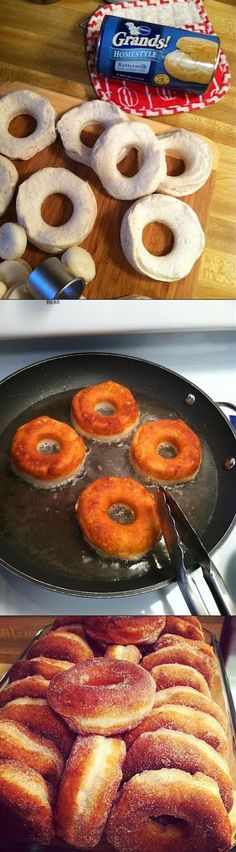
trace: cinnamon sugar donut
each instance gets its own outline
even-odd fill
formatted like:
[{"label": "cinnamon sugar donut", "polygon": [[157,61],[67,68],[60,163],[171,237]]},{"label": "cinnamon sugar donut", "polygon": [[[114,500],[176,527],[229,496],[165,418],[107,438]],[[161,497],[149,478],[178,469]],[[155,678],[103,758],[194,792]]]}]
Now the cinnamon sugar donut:
[{"label": "cinnamon sugar donut", "polygon": [[18,760],[22,763],[34,769],[42,775],[52,785],[57,786],[63,771],[64,763],[61,753],[55,745],[48,740],[32,732],[25,725],[6,719],[0,721],[0,759]]},{"label": "cinnamon sugar donut", "polygon": [[112,616],[84,616],[84,623],[85,629],[89,636],[106,644],[110,644],[119,643],[123,645],[128,645],[131,643],[138,645],[153,644],[165,626],[166,616],[122,616],[118,617]]},{"label": "cinnamon sugar donut", "polygon": [[78,737],[73,747],[61,781],[57,802],[57,834],[68,844],[84,849],[89,850],[96,846],[100,839],[113,802],[122,778],[122,768],[126,751],[124,742],[120,739],[108,738],[101,736]]},{"label": "cinnamon sugar donut", "polygon": [[38,640],[34,642],[28,654],[28,659],[42,655],[43,657],[47,657],[59,660],[60,659],[74,663],[88,659],[93,659],[93,652],[85,639],[76,633],[70,633],[68,629],[59,628],[54,631],[47,634],[42,635]]},{"label": "cinnamon sugar donut", "polygon": [[[85,539],[97,552],[110,558],[126,559],[130,561],[134,559],[139,559],[153,547],[160,533],[160,526],[155,501],[151,493],[140,483],[128,477],[102,477],[92,483],[83,490],[79,497],[75,507],[76,515]],[[111,511],[116,508],[121,508],[129,511],[129,523],[120,523],[111,516]]]},{"label": "cinnamon sugar donut", "polygon": [[166,768],[170,767],[183,770],[193,775],[197,772],[203,772],[216,781],[219,787],[222,800],[227,811],[231,810],[233,799],[233,787],[229,769],[226,762],[211,746],[189,734],[173,730],[160,729],[154,732],[143,733],[131,746],[128,750],[124,766],[124,779],[129,780],[132,776],[145,770]]},{"label": "cinnamon sugar donut", "polygon": [[203,675],[191,666],[186,665],[182,665],[178,663],[167,663],[156,666],[151,670],[151,674],[155,681],[157,690],[165,689],[171,686],[190,686],[207,696],[210,697],[210,690]]},{"label": "cinnamon sugar donut", "polygon": [[201,673],[210,687],[211,687],[215,672],[215,668],[212,667],[212,662],[203,654],[197,649],[188,646],[186,641],[185,645],[176,645],[160,648],[145,657],[142,661],[142,665],[146,670],[151,671],[156,666],[168,663],[177,663],[190,666]]},{"label": "cinnamon sugar donut", "polygon": [[20,660],[13,666],[9,678],[10,682],[35,675],[39,675],[48,680],[48,681],[60,672],[65,671],[73,666],[73,662],[48,658],[41,656],[36,658]]},{"label": "cinnamon sugar donut", "polygon": [[26,696],[33,697],[45,697],[46,695],[49,684],[50,681],[39,675],[25,677],[20,680],[16,680],[4,687],[2,691],[0,691],[0,708],[13,699]]},{"label": "cinnamon sugar donut", "polygon": [[142,656],[137,646],[133,645],[110,645],[106,650],[104,657],[108,659],[128,661],[137,664],[139,664]]},{"label": "cinnamon sugar donut", "polygon": [[137,722],[150,712],[154,702],[155,690],[155,684],[150,674],[139,666],[127,662],[106,660],[102,658],[98,658],[91,661],[86,661],[75,666],[69,671],[57,676],[50,684],[48,692],[48,701],[51,707],[65,719],[71,728],[83,734],[113,734],[120,733],[135,726]]},{"label": "cinnamon sugar donut", "polygon": [[178,646],[180,645],[187,648],[191,648],[195,649],[203,654],[210,660],[212,664],[216,663],[216,657],[213,649],[210,645],[203,641],[188,638],[187,640],[184,636],[166,633],[159,637],[155,645],[156,650],[160,650],[158,649],[171,646]]},{"label": "cinnamon sugar donut", "polygon": [[7,842],[23,840],[25,843],[31,841],[48,844],[52,841],[53,837],[52,811],[47,783],[38,772],[17,761],[0,761],[0,809],[1,839],[5,838]]},{"label": "cinnamon sugar donut", "polygon": [[[131,461],[137,471],[142,475],[149,477],[155,482],[160,484],[184,482],[194,478],[199,470],[201,459],[201,445],[198,437],[183,420],[162,419],[155,421],[149,421],[141,425],[136,431],[131,444]],[[170,446],[174,453],[173,457],[164,457],[160,451]]]},{"label": "cinnamon sugar donut", "polygon": [[139,736],[147,731],[155,731],[162,728],[181,731],[184,733],[190,734],[212,746],[221,756],[227,759],[228,755],[228,740],[219,722],[207,713],[188,706],[188,710],[182,705],[172,704],[166,704],[160,707],[154,707],[149,715],[144,718],[127,736],[126,742],[129,747]]},{"label": "cinnamon sugar donut", "polygon": [[30,421],[18,428],[13,438],[11,446],[11,455],[12,467],[15,473],[28,482],[40,488],[52,488],[66,483],[75,477],[81,469],[85,459],[86,449],[83,441],[69,425],[45,416],[40,416]]},{"label": "cinnamon sugar donut", "polygon": [[82,435],[103,442],[117,441],[127,436],[137,424],[139,420],[139,413],[138,406],[130,390],[117,382],[108,381],[79,390],[74,396],[71,405],[71,418],[74,429]]},{"label": "cinnamon sugar donut", "polygon": [[[199,772],[192,776],[182,770],[166,769],[145,771],[135,776],[123,786],[119,798],[113,806],[107,825],[107,836],[110,843],[120,852],[127,852],[127,848],[132,852],[156,852],[157,849],[166,852],[186,852],[200,850],[204,852],[227,852],[231,843],[231,828],[228,816],[220,797],[218,786],[211,778]],[[167,825],[165,819],[163,826],[163,817],[167,818]],[[173,818],[178,821],[173,825]],[[169,816],[171,825],[168,825]]]},{"label": "cinnamon sugar donut", "polygon": [[43,735],[46,739],[50,739],[59,749],[63,756],[67,757],[73,744],[74,738],[66,723],[48,706],[47,700],[26,697],[22,697],[11,701],[0,710],[0,721],[3,719],[11,719],[25,725],[37,734]]},{"label": "cinnamon sugar donut", "polygon": [[195,640],[204,640],[204,635],[201,623],[197,617],[193,616],[167,616],[164,628],[162,633],[175,634],[180,635],[186,638],[189,638]]},{"label": "cinnamon sugar donut", "polygon": [[218,721],[226,734],[227,732],[227,720],[225,714],[221,708],[217,703],[193,688],[185,686],[173,686],[155,693],[154,708],[166,704],[172,704],[183,705],[186,707],[191,707],[204,712],[210,715]]}]

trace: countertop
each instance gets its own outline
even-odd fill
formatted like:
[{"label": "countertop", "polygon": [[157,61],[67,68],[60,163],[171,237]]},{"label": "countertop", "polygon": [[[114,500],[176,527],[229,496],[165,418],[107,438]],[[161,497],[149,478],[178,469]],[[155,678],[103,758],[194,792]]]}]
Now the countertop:
[{"label": "countertop", "polygon": [[[93,90],[90,83],[84,53],[84,31],[78,26],[99,4],[94,0],[61,0],[50,5],[39,5],[29,0],[1,0],[0,20],[1,42],[0,81],[5,82],[20,80],[28,86],[32,84],[68,94],[85,100],[93,97]],[[228,94],[214,106],[187,114],[162,118],[165,123],[197,132],[212,139],[219,145],[220,159],[207,232],[207,244],[201,261],[196,298],[236,298],[236,143],[236,108],[235,83],[232,83]],[[236,63],[234,48],[236,23],[235,8],[232,2],[213,0],[206,0],[206,10],[221,41],[233,74]]]}]

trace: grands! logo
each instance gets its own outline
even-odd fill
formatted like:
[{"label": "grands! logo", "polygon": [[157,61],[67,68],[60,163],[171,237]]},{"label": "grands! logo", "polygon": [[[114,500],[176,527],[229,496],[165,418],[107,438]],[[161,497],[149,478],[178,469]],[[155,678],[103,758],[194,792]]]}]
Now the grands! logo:
[{"label": "grands! logo", "polygon": [[167,48],[168,45],[171,39],[171,35],[163,38],[159,32],[154,36],[149,37],[153,30],[151,26],[137,25],[131,21],[125,21],[124,26],[129,30],[129,35],[124,31],[117,32],[112,39],[112,45],[116,47],[128,46],[147,47],[159,49]]}]

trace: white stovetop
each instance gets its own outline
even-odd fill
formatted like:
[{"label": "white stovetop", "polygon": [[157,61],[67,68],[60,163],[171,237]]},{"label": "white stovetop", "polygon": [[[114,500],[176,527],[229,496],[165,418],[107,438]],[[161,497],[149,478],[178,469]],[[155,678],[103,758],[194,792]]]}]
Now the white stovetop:
[{"label": "white stovetop", "polygon": [[[236,405],[236,331],[203,331],[191,333],[175,333],[131,334],[101,337],[56,338],[49,343],[42,340],[0,341],[0,379],[31,363],[61,354],[79,351],[103,351],[135,356],[153,361],[180,373],[195,383],[215,400],[228,400]],[[18,577],[3,568],[0,571],[0,615],[15,614],[66,614],[70,613],[125,614],[160,614],[183,613],[188,611],[182,597],[174,583],[166,589],[130,597],[96,599],[65,595],[48,591]],[[236,561],[236,526],[227,538],[214,553],[214,560],[223,577],[236,606],[236,585],[235,581]],[[217,612],[214,602],[205,595],[210,605],[210,614]]]}]

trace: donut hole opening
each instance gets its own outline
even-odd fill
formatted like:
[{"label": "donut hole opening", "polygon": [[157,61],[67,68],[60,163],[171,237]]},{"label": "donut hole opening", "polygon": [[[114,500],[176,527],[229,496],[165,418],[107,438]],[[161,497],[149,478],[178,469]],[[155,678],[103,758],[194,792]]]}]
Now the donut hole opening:
[{"label": "donut hole opening", "polygon": [[163,457],[164,458],[172,458],[177,456],[178,452],[175,446],[167,442],[160,444],[157,448],[157,453]]},{"label": "donut hole opening", "polygon": [[124,504],[117,504],[112,505],[109,510],[108,513],[112,520],[120,524],[125,525],[132,524],[135,519],[135,515],[132,509],[128,506]]},{"label": "donut hole opening", "polygon": [[59,193],[51,194],[45,199],[42,205],[41,211],[41,215],[46,224],[50,225],[55,227],[63,225],[71,218],[73,211],[73,205],[69,198],[63,194]]},{"label": "donut hole opening", "polygon": [[107,401],[100,401],[95,407],[95,412],[103,416],[112,416],[116,411],[116,407],[111,403]]},{"label": "donut hole opening", "polygon": [[56,454],[60,452],[61,448],[60,444],[54,439],[49,438],[45,438],[38,443],[37,447],[37,451],[40,453],[44,455],[52,455]]},{"label": "donut hole opening", "polygon": [[174,243],[174,237],[172,231],[165,224],[157,222],[153,222],[146,225],[143,230],[142,239],[144,246],[148,252],[155,256],[164,256],[168,254],[172,251]]},{"label": "donut hole opening", "polygon": [[123,176],[127,177],[131,177],[135,176],[138,172],[140,167],[139,153],[136,148],[130,148],[121,161],[117,165],[118,170]]},{"label": "donut hole opening", "polygon": [[10,122],[8,128],[8,132],[13,136],[19,138],[24,138],[31,135],[35,130],[37,126],[37,121],[32,115],[28,114],[22,114],[14,117]]},{"label": "donut hole opening", "polygon": [[172,176],[177,176],[183,174],[185,170],[185,165],[184,160],[183,160],[176,155],[175,155],[171,153],[166,155],[167,175]]},{"label": "donut hole opening", "polygon": [[80,135],[80,139],[82,143],[87,147],[92,148],[101,134],[104,130],[104,127],[98,123],[88,123],[82,130]]},{"label": "donut hole opening", "polygon": [[164,814],[166,815],[161,815],[156,817],[154,816],[150,817],[151,821],[157,825],[161,826],[165,828],[172,827],[177,827],[181,828],[186,829],[186,822],[183,820],[172,815],[168,815]]}]

